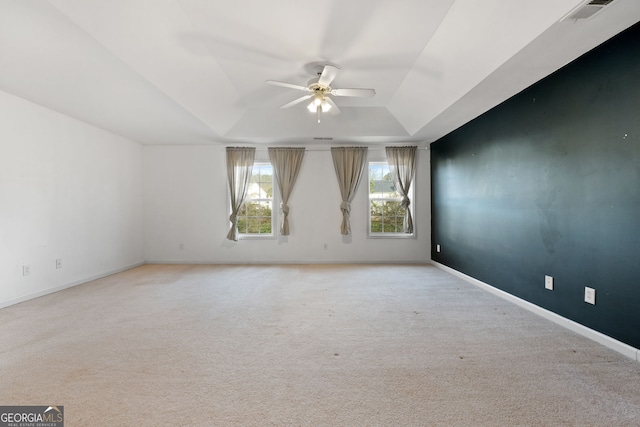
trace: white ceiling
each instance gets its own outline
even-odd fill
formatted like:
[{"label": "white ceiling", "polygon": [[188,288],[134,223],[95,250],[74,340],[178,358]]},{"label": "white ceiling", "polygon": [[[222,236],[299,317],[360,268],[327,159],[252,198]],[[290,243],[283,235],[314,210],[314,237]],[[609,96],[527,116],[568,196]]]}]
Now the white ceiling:
[{"label": "white ceiling", "polygon": [[[314,137],[333,138],[335,142],[377,144],[413,142],[425,144],[438,139],[640,20],[640,0],[616,0],[592,17],[581,21],[559,20],[584,0],[329,0],[321,1],[299,0],[0,0],[0,89],[91,124],[145,144],[290,144],[314,143]],[[333,98],[343,112],[337,116],[323,115],[320,125],[302,103],[288,109],[278,108],[304,93],[264,83],[273,79],[305,86],[321,64],[334,64],[342,69],[331,85],[338,88],[376,88],[375,98]]]}]

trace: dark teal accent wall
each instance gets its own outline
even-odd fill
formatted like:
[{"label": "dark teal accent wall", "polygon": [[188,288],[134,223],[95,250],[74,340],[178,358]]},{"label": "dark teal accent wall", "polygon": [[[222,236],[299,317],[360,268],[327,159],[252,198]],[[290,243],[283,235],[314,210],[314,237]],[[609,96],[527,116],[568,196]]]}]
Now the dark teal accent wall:
[{"label": "dark teal accent wall", "polygon": [[[431,144],[432,202],[432,259],[514,295],[640,349],[640,26],[637,24],[558,71],[441,139]],[[596,288],[596,306],[584,302],[584,286]],[[555,277],[555,291],[544,289],[544,275]],[[440,254],[434,249],[438,243],[441,247]]]}]

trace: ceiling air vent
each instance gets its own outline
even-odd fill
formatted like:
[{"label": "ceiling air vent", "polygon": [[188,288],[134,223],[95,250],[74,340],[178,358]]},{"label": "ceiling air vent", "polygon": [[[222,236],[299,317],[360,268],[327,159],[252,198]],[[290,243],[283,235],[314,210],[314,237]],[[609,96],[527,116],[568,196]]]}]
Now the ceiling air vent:
[{"label": "ceiling air vent", "polygon": [[568,20],[573,20],[574,22],[580,20],[588,19],[608,5],[615,0],[591,0],[583,3],[573,10],[563,18],[562,17],[561,21]]},{"label": "ceiling air vent", "polygon": [[322,141],[322,140],[329,141],[333,140],[333,137],[314,137],[313,139],[315,140]]}]

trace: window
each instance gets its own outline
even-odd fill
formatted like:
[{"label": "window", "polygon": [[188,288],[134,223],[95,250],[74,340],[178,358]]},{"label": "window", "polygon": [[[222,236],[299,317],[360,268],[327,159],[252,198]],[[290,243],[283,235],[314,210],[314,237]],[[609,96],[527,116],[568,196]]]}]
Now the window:
[{"label": "window", "polygon": [[[369,162],[369,236],[398,237],[412,237],[413,234],[403,233],[403,222],[405,214],[405,209],[401,206],[402,198],[395,188],[388,164],[385,162]],[[411,189],[410,199],[413,201],[413,187]]]},{"label": "window", "polygon": [[273,236],[274,225],[273,204],[273,197],[274,189],[273,170],[271,164],[263,163],[254,163],[251,179],[245,200],[238,214],[238,232],[242,237],[255,236]]}]

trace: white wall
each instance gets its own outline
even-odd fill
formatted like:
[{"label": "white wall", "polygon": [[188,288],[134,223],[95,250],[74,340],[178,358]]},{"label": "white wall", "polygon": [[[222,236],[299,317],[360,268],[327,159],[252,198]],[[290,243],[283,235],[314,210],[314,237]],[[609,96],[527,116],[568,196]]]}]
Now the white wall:
[{"label": "white wall", "polygon": [[[141,145],[9,94],[0,90],[0,307],[18,302],[124,269],[144,261],[143,241],[142,164],[143,151]],[[23,276],[23,265],[30,265],[30,275]],[[62,269],[56,269],[55,259],[62,259]]]},{"label": "white wall", "polygon": [[[361,187],[352,205],[352,236],[345,237],[340,234],[340,198],[329,147],[312,147],[307,150],[298,181],[291,198],[291,236],[263,240],[228,241],[228,199],[225,164],[225,149],[221,146],[144,146],[7,93],[0,91],[0,308],[131,267],[145,262],[270,263],[428,262],[430,249],[429,160],[428,151],[419,150],[416,198],[414,202],[417,239],[367,239],[367,201],[366,184]],[[369,149],[369,160],[384,160],[383,149]],[[267,150],[258,149],[257,160],[268,161]],[[23,275],[23,266],[30,266],[30,275]],[[56,259],[62,259],[62,269],[56,269]]]},{"label": "white wall", "polygon": [[[430,210],[429,153],[425,150],[419,150],[415,208],[417,239],[367,239],[367,185],[365,180],[352,204],[351,217],[352,235],[345,238],[340,234],[341,214],[339,207],[341,200],[329,147],[314,147],[307,149],[299,177],[289,202],[291,235],[267,240],[243,240],[236,242],[227,240],[229,210],[224,146],[144,146],[145,234],[145,259],[150,262],[233,263],[314,263],[383,262],[427,262],[430,257]],[[368,160],[385,160],[383,148],[369,148]],[[257,149],[256,160],[268,160],[267,149]]]}]

